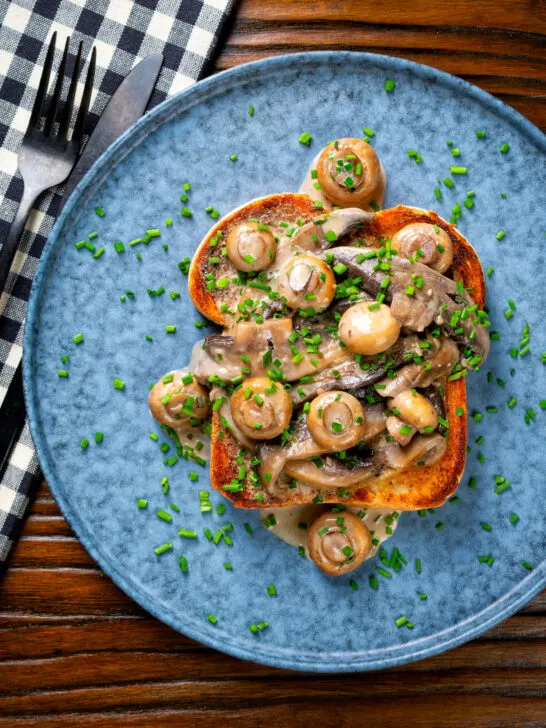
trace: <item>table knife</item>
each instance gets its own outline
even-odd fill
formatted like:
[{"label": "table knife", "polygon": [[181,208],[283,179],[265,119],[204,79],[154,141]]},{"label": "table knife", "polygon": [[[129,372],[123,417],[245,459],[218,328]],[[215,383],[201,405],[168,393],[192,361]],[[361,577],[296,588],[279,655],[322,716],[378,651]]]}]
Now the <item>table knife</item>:
[{"label": "table knife", "polygon": [[[122,82],[107,104],[70,175],[65,186],[64,194],[59,209],[59,213],[75,188],[89,169],[114,141],[143,115],[155,86],[163,61],[163,55],[159,52],[146,57],[136,65]],[[19,436],[24,423],[25,411],[22,378],[22,363],[20,362],[2,404],[0,422],[0,481],[12,448]]]},{"label": "table knife", "polygon": [[94,129],[82,153],[74,167],[67,181],[59,209],[59,214],[76,186],[94,163],[118,137],[136,122],[144,113],[156,83],[163,61],[163,55],[159,52],[146,57],[136,66],[132,70],[122,82],[107,104]]}]

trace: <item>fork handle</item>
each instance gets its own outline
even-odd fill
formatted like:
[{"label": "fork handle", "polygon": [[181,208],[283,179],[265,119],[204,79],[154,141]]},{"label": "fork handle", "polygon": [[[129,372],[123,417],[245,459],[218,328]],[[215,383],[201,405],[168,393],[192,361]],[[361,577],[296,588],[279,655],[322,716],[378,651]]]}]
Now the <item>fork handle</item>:
[{"label": "fork handle", "polygon": [[0,295],[4,291],[6,282],[20,238],[24,230],[26,222],[29,216],[33,206],[40,193],[35,190],[25,188],[22,199],[16,214],[15,218],[12,223],[7,237],[0,251]]}]

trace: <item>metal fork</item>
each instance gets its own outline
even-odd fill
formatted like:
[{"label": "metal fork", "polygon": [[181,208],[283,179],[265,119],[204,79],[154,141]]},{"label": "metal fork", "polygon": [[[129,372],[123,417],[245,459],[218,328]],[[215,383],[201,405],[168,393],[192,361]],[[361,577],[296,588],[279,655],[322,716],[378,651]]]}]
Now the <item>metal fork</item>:
[{"label": "metal fork", "polygon": [[7,237],[0,251],[0,296],[4,288],[17,247],[28,217],[37,198],[45,191],[63,182],[68,176],[77,159],[90,102],[96,63],[96,48],[92,50],[82,98],[72,137],[68,140],[68,134],[80,71],[83,43],[80,42],[65,106],[59,118],[59,128],[55,131],[62,93],[70,39],[67,38],[52,97],[49,103],[43,128],[41,128],[41,121],[50,80],[57,34],[55,31],[51,38],[29,124],[18,155],[18,167],[23,179],[24,187],[23,197]]}]

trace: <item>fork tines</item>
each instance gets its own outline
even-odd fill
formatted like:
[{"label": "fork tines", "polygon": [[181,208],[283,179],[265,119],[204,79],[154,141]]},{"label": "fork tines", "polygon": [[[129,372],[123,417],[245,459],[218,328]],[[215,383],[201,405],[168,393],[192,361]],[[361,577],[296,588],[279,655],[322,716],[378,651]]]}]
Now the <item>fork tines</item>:
[{"label": "fork tines", "polygon": [[[39,129],[44,110],[51,74],[58,31],[54,31],[50,40],[38,89],[31,114],[28,131]],[[83,41],[80,41],[72,73],[67,98],[59,118],[59,124],[56,136],[60,139],[67,139],[71,119],[74,108],[76,92],[82,64]],[[43,132],[45,136],[55,136],[54,129],[60,107],[70,42],[71,38],[67,37],[52,97],[48,105]],[[89,61],[83,93],[71,140],[78,149],[82,139],[85,121],[89,108],[94,78],[96,63],[96,49],[93,47]]]}]

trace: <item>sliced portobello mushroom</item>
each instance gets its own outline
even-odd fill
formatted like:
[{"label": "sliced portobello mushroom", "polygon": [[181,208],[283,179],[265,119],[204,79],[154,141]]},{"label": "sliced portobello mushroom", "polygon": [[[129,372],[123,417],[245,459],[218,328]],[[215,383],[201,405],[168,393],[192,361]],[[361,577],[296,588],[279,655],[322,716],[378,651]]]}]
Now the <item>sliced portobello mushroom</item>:
[{"label": "sliced portobello mushroom", "polygon": [[199,382],[208,383],[220,380],[226,382],[236,381],[240,378],[269,376],[273,370],[281,373],[284,381],[291,381],[319,372],[323,369],[349,358],[350,354],[342,348],[333,334],[325,331],[313,333],[316,349],[316,356],[308,353],[309,337],[303,337],[293,330],[291,319],[270,319],[261,324],[243,321],[219,334],[213,334],[205,339],[204,348],[199,351],[194,373]]}]

